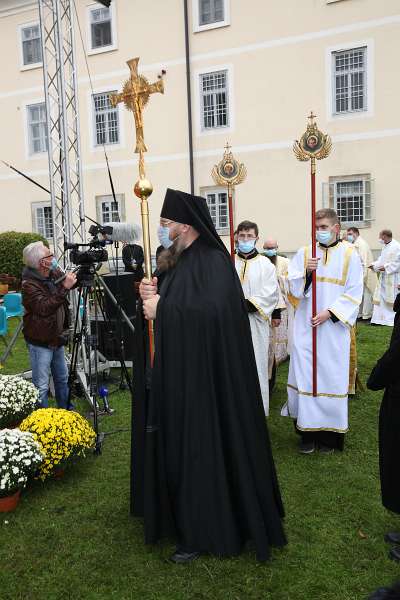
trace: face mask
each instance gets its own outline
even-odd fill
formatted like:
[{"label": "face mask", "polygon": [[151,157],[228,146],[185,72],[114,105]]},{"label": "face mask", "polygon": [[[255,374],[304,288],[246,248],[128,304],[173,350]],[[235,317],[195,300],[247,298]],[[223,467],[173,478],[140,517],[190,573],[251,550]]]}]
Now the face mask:
[{"label": "face mask", "polygon": [[379,243],[383,245],[384,243],[385,245],[385,241],[383,239],[379,239]]},{"label": "face mask", "polygon": [[54,257],[52,257],[51,264],[50,262],[49,268],[51,271],[57,269],[58,267],[58,263],[56,258]]},{"label": "face mask", "polygon": [[249,240],[247,241],[239,241],[238,244],[238,248],[240,252],[244,254],[248,254],[251,253],[255,246],[255,244],[256,240]]},{"label": "face mask", "polygon": [[348,237],[347,238],[348,242],[353,243],[354,241],[354,236],[350,234],[346,236]]},{"label": "face mask", "polygon": [[316,233],[316,237],[317,241],[325,245],[329,244],[331,242],[332,238],[333,237],[331,232],[329,231],[317,231]]},{"label": "face mask", "polygon": [[166,226],[162,226],[160,225],[157,232],[158,234],[158,238],[161,245],[166,249],[168,249],[173,243],[174,242],[170,240],[169,235],[169,228]]},{"label": "face mask", "polygon": [[277,250],[273,248],[269,248],[271,249],[267,249],[264,251],[264,255],[268,257],[272,257],[277,255]]}]

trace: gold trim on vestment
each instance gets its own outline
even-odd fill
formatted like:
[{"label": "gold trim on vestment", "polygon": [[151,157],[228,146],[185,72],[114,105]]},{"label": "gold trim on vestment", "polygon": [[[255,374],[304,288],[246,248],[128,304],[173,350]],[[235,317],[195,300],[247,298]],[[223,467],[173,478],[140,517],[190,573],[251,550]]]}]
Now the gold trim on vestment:
[{"label": "gold trim on vestment", "polygon": [[350,328],[352,327],[352,323],[351,325],[344,316],[335,309],[333,309],[329,307],[328,310],[338,318],[342,323],[346,325]]},{"label": "gold trim on vestment", "polygon": [[[270,320],[270,318],[265,314],[261,308],[253,299],[249,298],[250,299],[247,299],[250,303],[254,305],[257,310],[260,314],[260,315],[265,321],[269,322]],[[252,314],[251,312],[250,314]]]},{"label": "gold trim on vestment", "polygon": [[238,255],[236,255],[236,259],[242,261],[243,264],[241,270],[240,275],[239,277],[242,284],[243,284],[245,278],[247,267],[247,263],[254,260],[261,258],[267,258],[262,255],[258,253],[257,255],[251,258],[247,259],[242,258]]},{"label": "gold trim on vestment", "polygon": [[[329,283],[344,286],[346,282],[349,269],[350,261],[352,253],[357,250],[352,246],[347,246],[345,252],[343,262],[342,278],[341,279],[322,276],[317,276],[316,278],[317,282]],[[306,277],[306,266],[308,258],[309,247],[307,245],[304,249],[304,271]],[[344,246],[344,245],[341,241],[331,249],[338,248]]]},{"label": "gold trim on vestment", "polygon": [[322,427],[324,428],[303,428],[297,425],[296,423],[296,428],[301,431],[306,431],[304,432],[311,431],[326,431],[340,433],[344,433],[348,432],[349,429],[348,428],[343,430],[342,429],[330,428]]},{"label": "gold trim on vestment", "polygon": [[[321,397],[322,396],[326,397],[343,398],[347,398],[348,394],[341,395],[329,393],[317,393],[317,397]],[[287,382],[287,387],[288,387],[294,390],[299,394],[312,397],[315,396],[310,392],[300,391],[299,389],[292,385],[288,383]]]},{"label": "gold trim on vestment", "polygon": [[347,294],[343,294],[340,296],[350,301],[358,306],[361,304],[361,301]]}]

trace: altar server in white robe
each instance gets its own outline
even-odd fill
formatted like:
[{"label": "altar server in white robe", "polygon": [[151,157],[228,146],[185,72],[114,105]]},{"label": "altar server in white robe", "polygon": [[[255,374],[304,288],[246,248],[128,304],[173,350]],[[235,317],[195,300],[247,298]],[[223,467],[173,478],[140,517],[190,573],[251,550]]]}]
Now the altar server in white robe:
[{"label": "altar server in white robe", "polygon": [[372,262],[371,267],[378,274],[379,279],[373,299],[374,308],[371,320],[371,324],[375,324],[393,326],[395,314],[393,310],[393,304],[399,290],[398,287],[400,283],[400,246],[399,242],[393,239],[391,231],[387,229],[380,232],[379,237],[379,241],[383,246],[381,254],[377,261]]},{"label": "altar server in white robe", "polygon": [[258,225],[250,221],[244,221],[238,225],[236,232],[237,236],[237,253],[235,259],[235,266],[241,282],[247,306],[256,361],[265,414],[269,415],[269,395],[268,362],[269,336],[270,320],[278,316],[273,314],[278,302],[279,292],[276,270],[268,258],[258,253],[256,246],[258,239]]},{"label": "altar server in white robe", "polygon": [[360,233],[358,228],[353,226],[347,229],[347,240],[351,243],[353,243],[360,257],[363,269],[364,284],[363,299],[359,314],[359,319],[366,320],[372,319],[373,305],[372,299],[377,285],[377,276],[373,269],[367,268],[373,263],[373,256],[370,248],[365,239],[361,237]]},{"label": "altar server in white robe", "polygon": [[[294,336],[290,362],[287,390],[289,399],[282,409],[282,415],[292,417],[295,421],[296,430],[301,436],[299,451],[306,455],[317,450],[324,453],[331,453],[336,449],[343,450],[344,434],[348,429],[348,399],[350,348],[350,329],[356,321],[363,294],[363,273],[360,258],[353,245],[339,240],[340,226],[336,212],[331,209],[323,209],[316,212],[317,244],[316,258],[312,258],[311,246],[301,248],[290,262],[288,275],[290,291],[299,301],[294,320]],[[312,394],[312,327],[317,327],[317,397]],[[317,284],[317,315],[312,319],[312,270],[316,270]]]}]

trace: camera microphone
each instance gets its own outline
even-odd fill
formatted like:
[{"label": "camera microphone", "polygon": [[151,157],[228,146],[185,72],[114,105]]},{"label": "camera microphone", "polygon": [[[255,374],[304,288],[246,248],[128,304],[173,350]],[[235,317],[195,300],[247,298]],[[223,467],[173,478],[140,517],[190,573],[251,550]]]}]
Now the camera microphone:
[{"label": "camera microphone", "polygon": [[127,242],[131,244],[138,242],[142,236],[142,230],[139,224],[132,224],[116,222],[114,223],[108,223],[107,225],[112,229],[112,233],[106,235],[109,239],[115,242],[121,241],[122,242]]}]

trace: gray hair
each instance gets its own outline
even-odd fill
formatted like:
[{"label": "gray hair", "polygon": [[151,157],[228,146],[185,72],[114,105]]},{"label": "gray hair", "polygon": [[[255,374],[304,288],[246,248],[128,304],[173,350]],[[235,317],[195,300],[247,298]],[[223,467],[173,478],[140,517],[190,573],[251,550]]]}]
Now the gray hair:
[{"label": "gray hair", "polygon": [[40,260],[44,257],[48,250],[45,245],[41,241],[37,241],[29,244],[24,248],[23,253],[23,261],[26,266],[36,269],[38,269]]}]

